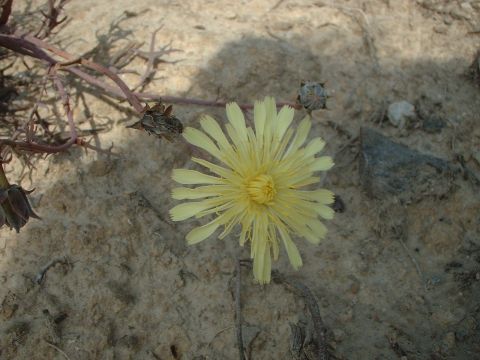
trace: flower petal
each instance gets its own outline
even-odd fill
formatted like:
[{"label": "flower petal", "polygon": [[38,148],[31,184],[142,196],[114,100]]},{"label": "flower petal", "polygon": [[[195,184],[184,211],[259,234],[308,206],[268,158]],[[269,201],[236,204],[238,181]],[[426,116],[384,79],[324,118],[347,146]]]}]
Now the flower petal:
[{"label": "flower petal", "polygon": [[170,209],[170,215],[173,221],[181,221],[189,218],[196,215],[201,212],[205,210],[210,208],[215,205],[207,200],[206,201],[194,202],[189,202],[178,204],[174,208]]},{"label": "flower petal", "polygon": [[265,97],[264,101],[266,112],[266,118],[267,124],[275,124],[276,126],[277,115],[277,111],[275,99],[272,97]]},{"label": "flower petal", "polygon": [[318,183],[320,181],[320,177],[316,177],[310,176],[306,175],[298,176],[293,179],[290,188],[295,189],[296,189],[309,185]]},{"label": "flower petal", "polygon": [[266,117],[266,112],[265,105],[263,101],[256,101],[254,105],[254,120],[256,137],[259,142],[259,148],[261,148],[263,143],[263,136],[265,127]]},{"label": "flower petal", "polygon": [[280,111],[277,116],[277,121],[276,136],[277,134],[279,141],[283,136],[293,120],[294,114],[294,110],[292,107],[288,106],[284,106]]},{"label": "flower petal", "polygon": [[321,222],[317,220],[313,221],[314,220],[309,220],[311,221],[308,221],[307,225],[313,232],[316,238],[318,238],[318,242],[325,237],[326,234],[328,230],[327,229],[325,225]]},{"label": "flower petal", "polygon": [[225,134],[216,120],[211,117],[205,114],[200,121],[201,126],[203,130],[215,140],[221,149],[226,150],[231,150],[231,146]]},{"label": "flower petal", "polygon": [[188,233],[186,237],[187,243],[190,245],[192,245],[202,241],[213,234],[215,231],[220,225],[219,221],[216,219],[205,225],[195,228]]},{"label": "flower petal", "polygon": [[302,259],[298,249],[288,233],[288,232],[283,229],[279,228],[279,232],[284,244],[289,260],[294,269],[296,270],[303,265]]},{"label": "flower petal", "polygon": [[333,219],[335,213],[333,209],[330,207],[325,205],[319,204],[318,204],[314,207],[316,212],[323,218],[329,220]]},{"label": "flower petal", "polygon": [[325,189],[320,189],[311,192],[311,198],[316,201],[322,204],[328,205],[333,203],[334,201],[335,195],[332,191]]},{"label": "flower petal", "polygon": [[268,244],[266,250],[264,254],[263,269],[262,277],[258,279],[261,285],[262,284],[266,284],[270,283],[271,279],[271,259],[270,248]]},{"label": "flower petal", "polygon": [[303,144],[305,141],[309,133],[311,126],[311,121],[309,116],[307,115],[300,123],[297,129],[297,131],[292,142],[285,153],[284,158],[298,150]]},{"label": "flower petal", "polygon": [[266,275],[266,268],[268,265],[270,271],[271,264],[270,263],[270,250],[268,245],[266,239],[256,239],[259,241],[257,251],[255,254],[253,264],[253,271],[255,279],[261,284],[265,284],[265,283],[269,282],[269,278],[270,274]]},{"label": "flower petal", "polygon": [[215,144],[213,142],[206,134],[199,130],[191,127],[187,127],[183,133],[183,137],[191,144],[203,149],[215,157],[219,159],[223,158],[222,154]]},{"label": "flower petal", "polygon": [[323,156],[318,158],[317,158],[311,167],[311,170],[315,172],[316,171],[325,171],[331,169],[334,165],[333,159],[329,156]]},{"label": "flower petal", "polygon": [[193,157],[192,156],[192,161],[193,161],[207,168],[212,172],[224,178],[232,178],[233,174],[231,170],[212,163],[208,161],[199,158]]},{"label": "flower petal", "polygon": [[227,117],[229,121],[232,125],[241,141],[247,141],[247,131],[245,123],[244,115],[238,104],[233,102],[226,105],[226,109]]},{"label": "flower petal", "polygon": [[325,145],[325,141],[322,138],[318,137],[313,139],[312,139],[305,148],[305,156],[309,157],[314,155],[318,153],[323,149]]},{"label": "flower petal", "polygon": [[200,172],[194,170],[186,169],[174,169],[172,173],[172,179],[177,182],[181,184],[189,185],[196,184],[224,184],[224,181],[220,178],[204,174]]},{"label": "flower petal", "polygon": [[226,190],[231,190],[231,187],[227,185],[213,185],[209,186],[202,186],[195,188],[177,187],[172,190],[172,198],[177,200],[192,199],[198,199],[207,197],[218,196],[225,194]]}]

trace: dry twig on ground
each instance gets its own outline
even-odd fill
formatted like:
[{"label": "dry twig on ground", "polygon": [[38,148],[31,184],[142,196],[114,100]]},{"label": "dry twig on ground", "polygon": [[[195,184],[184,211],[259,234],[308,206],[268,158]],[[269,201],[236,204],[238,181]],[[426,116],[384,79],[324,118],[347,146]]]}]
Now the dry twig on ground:
[{"label": "dry twig on ground", "polygon": [[[292,279],[280,273],[279,271],[273,270],[271,274],[273,282],[283,284],[286,288],[302,298],[310,312],[316,336],[317,354],[316,360],[328,360],[330,356],[327,347],[327,338],[326,340],[327,329],[321,317],[318,303],[312,291],[305,285],[296,279]],[[248,260],[238,260],[238,264],[250,268],[252,267],[252,261],[247,259]],[[243,343],[239,343],[238,330],[237,328],[237,345],[243,347]],[[240,300],[236,306],[237,312],[239,306]],[[240,299],[240,294],[238,294],[238,299]],[[239,286],[236,290],[240,291]]]}]

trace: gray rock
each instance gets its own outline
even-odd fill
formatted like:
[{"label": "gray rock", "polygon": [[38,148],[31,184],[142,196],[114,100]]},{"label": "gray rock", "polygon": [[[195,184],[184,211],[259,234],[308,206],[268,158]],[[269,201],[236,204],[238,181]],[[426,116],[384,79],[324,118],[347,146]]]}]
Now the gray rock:
[{"label": "gray rock", "polygon": [[455,169],[446,161],[411,149],[404,145],[396,143],[374,130],[367,128],[362,128],[360,134],[361,145],[360,168],[360,179],[362,187],[371,198],[386,199],[395,196],[402,201],[409,201],[431,195],[442,197],[450,191]]},{"label": "gray rock", "polygon": [[401,128],[405,128],[408,122],[416,117],[415,111],[415,107],[407,101],[399,101],[401,102],[396,102],[389,105],[387,114],[389,119],[390,123],[396,127]]}]

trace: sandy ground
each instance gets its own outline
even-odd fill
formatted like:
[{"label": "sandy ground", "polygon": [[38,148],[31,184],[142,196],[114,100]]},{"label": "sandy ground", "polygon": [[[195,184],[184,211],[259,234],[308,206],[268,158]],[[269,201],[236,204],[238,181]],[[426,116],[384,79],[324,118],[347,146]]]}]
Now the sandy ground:
[{"label": "sandy ground", "polygon": [[[271,94],[279,100],[294,100],[301,79],[326,81],[332,96],[325,111],[314,112],[312,137],[321,135],[328,143],[325,153],[335,156],[336,167],[329,172],[323,184],[343,198],[347,209],[328,224],[329,234],[318,247],[298,239],[305,266],[296,273],[290,268],[284,251],[273,267],[309,286],[319,300],[332,354],[338,359],[480,359],[480,188],[470,180],[456,175],[448,192],[439,196],[420,196],[403,205],[392,198],[373,200],[361,188],[358,141],[339,152],[364,126],[374,128],[388,137],[411,148],[453,162],[461,155],[472,172],[480,173],[480,168],[473,156],[480,146],[480,89],[463,76],[479,46],[480,1],[248,1],[168,1],[146,0],[105,2],[72,0],[65,9],[72,22],[58,35],[68,52],[82,54],[101,42],[94,60],[108,64],[108,57],[130,40],[145,41],[145,51],[152,32],[164,24],[156,39],[159,45],[170,43],[180,51],[164,58],[177,63],[158,63],[158,77],[146,89],[161,94],[251,102]],[[171,223],[167,213],[174,203],[170,197],[172,168],[193,166],[186,143],[169,143],[124,126],[137,120],[126,107],[94,90],[84,89],[86,103],[76,103],[75,116],[81,128],[105,127],[96,140],[103,148],[115,143],[116,159],[78,149],[38,162],[30,180],[23,178],[24,188],[36,187],[31,200],[42,221],[32,220],[18,235],[4,228],[0,232],[0,359],[238,359],[235,340],[234,307],[230,290],[238,244],[234,235],[222,241],[212,238],[194,247],[186,247],[183,236],[200,222]],[[290,349],[290,323],[312,323],[303,300],[277,284],[260,287],[245,269],[242,285],[245,344],[251,359],[293,359]],[[447,121],[440,133],[429,133],[416,126],[400,130],[377,116],[385,105],[402,99],[420,105]],[[199,116],[205,112],[223,120],[224,110],[190,106],[175,106],[175,112],[185,125],[198,126]],[[35,275],[50,261],[65,257],[69,261],[52,266],[41,285],[34,283]],[[123,31],[108,36],[109,26],[126,11],[131,15],[119,24]],[[129,67],[142,72],[146,63],[138,59]],[[136,75],[123,75],[125,82],[136,83]],[[241,249],[241,256],[248,258],[249,249]],[[72,84],[70,92],[82,91]]]}]

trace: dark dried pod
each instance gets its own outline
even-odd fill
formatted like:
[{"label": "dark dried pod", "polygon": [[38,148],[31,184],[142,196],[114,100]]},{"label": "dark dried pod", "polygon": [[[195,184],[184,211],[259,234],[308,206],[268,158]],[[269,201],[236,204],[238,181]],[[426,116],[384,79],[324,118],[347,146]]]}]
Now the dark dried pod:
[{"label": "dark dried pod", "polygon": [[183,132],[183,126],[179,119],[172,114],[172,106],[165,107],[163,104],[159,103],[150,108],[147,104],[145,107],[140,120],[134,124],[126,127],[142,130],[144,130],[149,134],[172,141],[176,137]]},{"label": "dark dried pod", "polygon": [[323,83],[310,81],[306,81],[301,83],[297,98],[297,102],[310,112],[314,110],[326,109],[326,103],[328,95]]},{"label": "dark dried pod", "polygon": [[476,55],[473,61],[468,70],[468,74],[471,79],[478,85],[480,85],[480,50],[478,51],[477,51]]},{"label": "dark dried pod", "polygon": [[33,210],[27,197],[33,190],[27,191],[17,185],[13,184],[4,189],[0,189],[0,227],[5,224],[10,227],[10,229],[14,228],[18,234],[21,227],[23,227],[28,221],[30,217],[41,219]]}]

